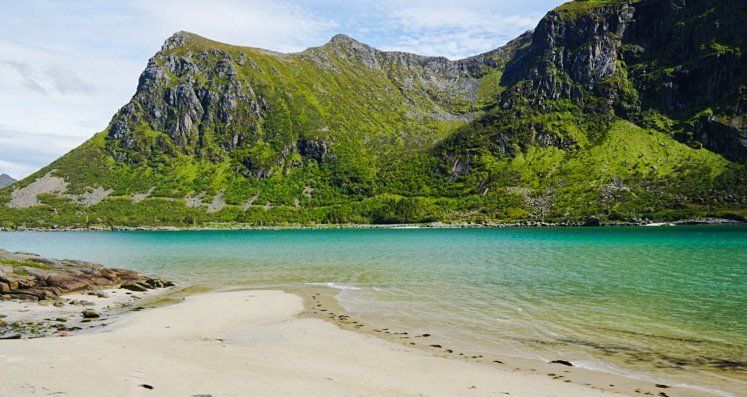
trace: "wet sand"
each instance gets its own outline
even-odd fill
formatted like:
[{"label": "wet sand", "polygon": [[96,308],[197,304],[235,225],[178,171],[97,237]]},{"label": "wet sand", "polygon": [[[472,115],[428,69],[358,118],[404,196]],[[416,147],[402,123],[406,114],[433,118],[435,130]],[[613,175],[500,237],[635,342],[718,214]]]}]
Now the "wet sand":
[{"label": "wet sand", "polygon": [[[432,333],[411,334],[406,331],[378,327],[364,322],[345,310],[336,299],[337,290],[325,287],[305,286],[301,287],[285,287],[284,290],[304,297],[304,310],[299,316],[324,319],[343,329],[362,333],[405,346],[409,348],[427,352],[438,357],[481,364],[505,372],[539,375],[543,375],[559,383],[569,383],[582,385],[589,389],[605,392],[619,393],[632,396],[686,397],[709,396],[720,395],[702,390],[668,384],[665,380],[655,381],[648,381],[611,373],[510,355],[502,355],[474,352],[462,352],[451,346],[437,335]],[[561,356],[556,359],[564,361]]]},{"label": "wet sand", "polygon": [[250,395],[347,396],[351,395],[508,396],[591,396],[631,395],[630,391],[603,391],[571,380],[567,367],[553,363],[554,376],[514,369],[512,364],[489,364],[448,358],[439,348],[424,348],[421,343],[409,346],[347,329],[327,321],[309,316],[315,314],[307,309],[316,301],[311,297],[305,302],[300,296],[280,291],[243,290],[200,294],[185,298],[181,303],[135,312],[124,316],[101,332],[77,334],[64,338],[59,337],[2,341],[0,381],[0,396],[46,395],[97,396],[208,396]]}]

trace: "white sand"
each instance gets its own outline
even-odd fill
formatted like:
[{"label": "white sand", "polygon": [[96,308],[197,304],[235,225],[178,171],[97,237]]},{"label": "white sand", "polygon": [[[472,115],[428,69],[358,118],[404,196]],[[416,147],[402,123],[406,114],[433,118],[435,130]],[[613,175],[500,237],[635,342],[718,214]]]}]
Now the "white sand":
[{"label": "white sand", "polygon": [[[324,320],[295,317],[303,308],[302,298],[279,291],[234,291],[193,296],[179,304],[133,313],[102,332],[62,338],[0,341],[0,397],[33,396],[197,396],[462,396],[611,396],[616,394],[598,391],[579,385],[554,381],[546,376],[500,370],[487,365],[442,358],[366,335],[342,330]],[[153,390],[144,389],[141,384],[153,385]]]},{"label": "white sand", "polygon": [[[104,323],[111,323],[113,319],[109,318],[108,313],[113,310],[136,306],[141,302],[146,302],[150,298],[154,298],[169,292],[173,288],[153,289],[142,292],[133,292],[118,288],[106,288],[95,291],[105,295],[99,296],[85,292],[77,292],[63,295],[60,300],[64,305],[59,307],[53,305],[51,301],[44,301],[38,302],[34,301],[12,300],[0,302],[0,318],[7,323],[18,321],[42,321],[46,319],[67,318],[66,326],[79,326],[83,328],[96,327]],[[104,316],[88,324],[80,324],[82,310],[93,309]],[[85,304],[72,304],[75,302],[85,302]],[[0,346],[0,353],[4,350]]]}]

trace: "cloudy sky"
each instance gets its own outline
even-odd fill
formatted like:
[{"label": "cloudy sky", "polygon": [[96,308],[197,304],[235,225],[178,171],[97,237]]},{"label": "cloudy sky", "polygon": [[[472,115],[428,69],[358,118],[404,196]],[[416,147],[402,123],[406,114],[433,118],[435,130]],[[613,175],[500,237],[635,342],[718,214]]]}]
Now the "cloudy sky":
[{"label": "cloudy sky", "polygon": [[455,59],[490,50],[534,27],[544,13],[562,2],[555,0],[401,0],[349,1],[339,0],[277,1],[255,0],[186,0],[72,1],[44,0],[28,1],[0,0],[0,11],[3,21],[0,25],[0,173],[7,173],[17,178],[24,177],[47,164],[105,128],[113,114],[133,95],[139,74],[167,37],[179,30],[190,31],[219,41],[288,52],[322,44],[337,33],[344,33],[383,50],[403,50],[428,55],[442,55]]}]

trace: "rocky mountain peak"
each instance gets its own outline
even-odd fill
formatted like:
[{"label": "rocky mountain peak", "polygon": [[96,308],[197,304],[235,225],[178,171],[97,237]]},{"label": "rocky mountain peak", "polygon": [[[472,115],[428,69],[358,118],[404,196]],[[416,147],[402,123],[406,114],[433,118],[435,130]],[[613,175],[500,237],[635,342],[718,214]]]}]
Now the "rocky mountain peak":
[{"label": "rocky mountain peak", "polygon": [[358,61],[372,68],[379,68],[379,59],[380,51],[368,45],[358,41],[344,34],[337,34],[326,44],[322,47],[338,58]]},{"label": "rocky mountain peak", "polygon": [[0,188],[2,188],[10,185],[16,182],[16,180],[10,176],[6,174],[0,174]]},{"label": "rocky mountain peak", "polygon": [[345,34],[339,33],[334,36],[330,39],[329,43],[336,43],[355,44],[362,44],[362,43],[349,36]]},{"label": "rocky mountain peak", "polygon": [[168,51],[185,45],[191,40],[199,36],[192,33],[184,31],[177,31],[165,41],[161,48],[161,51]]}]

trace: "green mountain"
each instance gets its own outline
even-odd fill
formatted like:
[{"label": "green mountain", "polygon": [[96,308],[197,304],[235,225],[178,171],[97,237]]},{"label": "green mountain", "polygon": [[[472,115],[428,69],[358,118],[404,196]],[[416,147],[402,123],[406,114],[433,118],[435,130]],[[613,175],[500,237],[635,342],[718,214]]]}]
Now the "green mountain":
[{"label": "green mountain", "polygon": [[669,0],[591,0],[569,2],[549,12],[534,30],[491,52],[460,60],[381,51],[339,34],[327,44],[292,54],[228,45],[183,32],[175,33],[148,63],[133,99],[116,113],[107,129],[43,169],[10,188],[0,189],[0,227],[115,225],[130,226],[238,223],[257,225],[334,223],[574,221],[594,215],[604,220],[668,219],[715,216],[743,219],[747,214],[747,65],[744,59],[747,11],[740,0],[673,1]]}]

